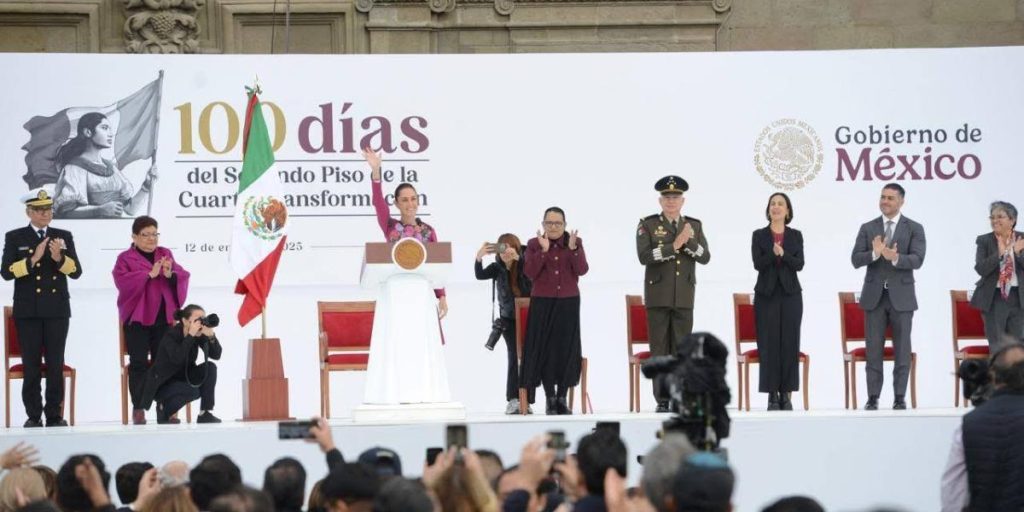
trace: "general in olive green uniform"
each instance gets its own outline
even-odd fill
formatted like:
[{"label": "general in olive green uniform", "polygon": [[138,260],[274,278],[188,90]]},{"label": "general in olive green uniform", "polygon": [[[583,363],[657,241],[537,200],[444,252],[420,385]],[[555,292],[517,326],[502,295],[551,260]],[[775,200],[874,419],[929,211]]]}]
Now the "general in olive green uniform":
[{"label": "general in olive green uniform", "polygon": [[[699,220],[679,214],[684,201],[683,192],[688,190],[688,182],[677,176],[667,176],[655,183],[655,188],[661,195],[662,212],[642,219],[637,229],[637,252],[640,263],[645,266],[644,296],[647,312],[650,348],[654,356],[675,354],[677,344],[692,332],[694,299],[696,280],[696,263],[707,264],[710,259],[710,255],[702,224]],[[658,412],[667,412],[669,397],[660,382],[655,381],[654,392],[658,405]]]},{"label": "general in olive green uniform", "polygon": [[[69,231],[51,227],[53,201],[46,191],[39,189],[23,198],[30,224],[6,233],[0,273],[4,280],[14,280],[13,316],[19,338],[24,374],[22,397],[28,418],[25,427],[41,427],[44,412],[47,426],[66,426],[67,422],[62,417],[62,403],[64,399],[63,375],[65,344],[69,325],[70,307],[67,278],[77,279],[82,273],[72,235]],[[46,401],[44,409],[41,393],[41,379],[45,359]]]}]

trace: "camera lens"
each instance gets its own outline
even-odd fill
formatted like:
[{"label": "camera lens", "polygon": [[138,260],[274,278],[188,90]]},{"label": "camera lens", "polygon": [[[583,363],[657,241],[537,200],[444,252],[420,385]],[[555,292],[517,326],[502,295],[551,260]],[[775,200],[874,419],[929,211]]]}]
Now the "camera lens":
[{"label": "camera lens", "polygon": [[200,318],[200,323],[204,326],[212,328],[218,327],[219,323],[219,318],[217,314],[210,314]]}]

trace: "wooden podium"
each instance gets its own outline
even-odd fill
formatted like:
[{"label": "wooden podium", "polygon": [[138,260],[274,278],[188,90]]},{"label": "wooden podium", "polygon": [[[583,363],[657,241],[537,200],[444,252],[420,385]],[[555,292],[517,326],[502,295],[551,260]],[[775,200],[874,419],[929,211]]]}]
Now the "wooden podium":
[{"label": "wooden podium", "polygon": [[411,237],[392,243],[366,243],[360,283],[364,288],[377,290],[377,297],[363,403],[353,411],[355,421],[397,421],[415,419],[460,419],[465,417],[465,408],[451,399],[443,348],[443,343],[434,290],[443,287],[451,260],[451,243],[423,243]]},{"label": "wooden podium", "polygon": [[249,340],[246,378],[242,380],[243,394],[243,421],[262,421],[291,419],[289,415],[288,381],[284,375],[281,353],[280,340],[276,338],[257,338]]}]

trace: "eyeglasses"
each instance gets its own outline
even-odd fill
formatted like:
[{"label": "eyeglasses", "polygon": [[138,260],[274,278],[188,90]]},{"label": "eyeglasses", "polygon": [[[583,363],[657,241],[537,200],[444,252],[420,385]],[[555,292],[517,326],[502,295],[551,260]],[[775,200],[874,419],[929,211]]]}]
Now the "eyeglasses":
[{"label": "eyeglasses", "polygon": [[135,235],[141,238],[148,239],[155,239],[159,237],[161,233],[141,233],[137,235]]},{"label": "eyeglasses", "polygon": [[564,222],[558,221],[543,221],[544,222],[542,224],[546,227],[560,227],[564,225]]}]

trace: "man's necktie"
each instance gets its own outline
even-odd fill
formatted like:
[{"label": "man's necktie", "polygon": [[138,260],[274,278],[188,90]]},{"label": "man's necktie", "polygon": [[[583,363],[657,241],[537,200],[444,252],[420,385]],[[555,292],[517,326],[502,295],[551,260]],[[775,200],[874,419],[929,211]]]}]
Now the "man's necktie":
[{"label": "man's necktie", "polygon": [[41,240],[46,237],[45,236],[46,233],[44,229],[40,229],[36,231],[38,235],[40,240]]},{"label": "man's necktie", "polygon": [[889,247],[892,241],[893,233],[893,221],[891,220],[886,221],[886,226],[884,236],[884,246]]}]

